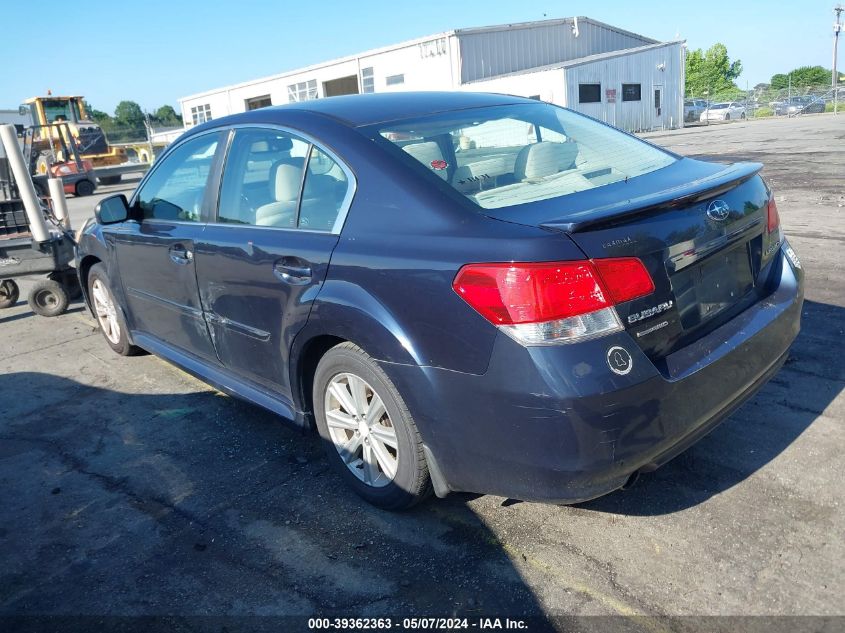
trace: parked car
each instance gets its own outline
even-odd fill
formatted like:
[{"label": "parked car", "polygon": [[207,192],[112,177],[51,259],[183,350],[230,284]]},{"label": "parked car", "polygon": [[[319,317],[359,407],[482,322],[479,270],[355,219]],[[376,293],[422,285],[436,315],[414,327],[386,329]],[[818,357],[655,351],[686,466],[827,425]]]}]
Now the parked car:
[{"label": "parked car", "polygon": [[820,113],[825,112],[826,102],[823,98],[806,95],[804,96],[794,96],[783,101],[774,104],[774,113],[779,116],[786,115],[793,115],[805,113]]},{"label": "parked car", "polygon": [[742,119],[746,119],[746,111],[743,105],[736,102],[724,102],[712,104],[700,115],[700,122],[715,121],[724,121]]},{"label": "parked car", "polygon": [[128,200],[121,195],[104,199],[81,232],[76,263],[89,306],[112,350],[127,356],[146,349],[184,368],[220,389],[269,409],[302,428],[316,426],[332,465],[353,489],[370,502],[388,508],[407,507],[434,492],[465,491],[563,503],[582,501],[616,490],[641,472],[656,469],[709,431],[779,370],[799,329],[804,284],[800,262],[782,234],[774,198],[755,164],[722,165],[684,158],[574,112],[530,99],[487,94],[406,92],[338,97],[250,111],[200,124],[175,141],[156,162]]},{"label": "parked car", "polygon": [[692,122],[699,121],[701,115],[707,108],[707,102],[702,99],[690,99],[684,101],[684,122]]}]

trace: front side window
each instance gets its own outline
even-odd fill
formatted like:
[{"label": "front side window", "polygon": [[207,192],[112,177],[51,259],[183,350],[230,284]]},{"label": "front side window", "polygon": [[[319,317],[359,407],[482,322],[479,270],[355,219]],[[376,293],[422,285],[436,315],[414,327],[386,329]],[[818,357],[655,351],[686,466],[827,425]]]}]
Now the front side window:
[{"label": "front side window", "polygon": [[301,228],[313,230],[332,231],[349,189],[347,174],[328,154],[295,135],[280,130],[244,129],[236,132],[226,160],[221,187],[217,221],[223,223],[282,228]]},{"label": "front side window", "polygon": [[212,164],[219,141],[219,133],[201,135],[189,140],[177,147],[158,164],[138,192],[136,203],[144,220],[181,221],[198,222],[201,218],[202,204]]},{"label": "front side window", "polygon": [[641,84],[622,84],[622,102],[631,101],[641,101]]},{"label": "front side window", "polygon": [[558,197],[628,179],[657,170],[674,162],[674,156],[613,128],[571,111],[544,103],[511,105],[456,111],[373,126],[367,130],[373,139],[387,144],[391,151],[404,153],[417,161],[422,168],[445,182],[479,206],[488,209],[506,207]]},{"label": "front side window", "polygon": [[50,123],[64,121],[76,121],[72,118],[70,104],[67,100],[53,99],[44,99],[42,103],[46,121]]}]

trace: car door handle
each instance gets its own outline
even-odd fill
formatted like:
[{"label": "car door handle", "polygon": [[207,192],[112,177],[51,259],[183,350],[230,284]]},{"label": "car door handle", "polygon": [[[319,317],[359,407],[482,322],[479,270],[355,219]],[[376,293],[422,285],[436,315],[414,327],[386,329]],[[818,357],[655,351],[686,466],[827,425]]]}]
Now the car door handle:
[{"label": "car door handle", "polygon": [[176,264],[185,265],[190,263],[193,259],[193,252],[181,244],[175,244],[170,247],[169,252],[170,259]]},{"label": "car door handle", "polygon": [[273,271],[275,276],[284,282],[293,285],[304,285],[310,283],[312,279],[312,271],[310,263],[298,257],[283,257],[274,263]]}]

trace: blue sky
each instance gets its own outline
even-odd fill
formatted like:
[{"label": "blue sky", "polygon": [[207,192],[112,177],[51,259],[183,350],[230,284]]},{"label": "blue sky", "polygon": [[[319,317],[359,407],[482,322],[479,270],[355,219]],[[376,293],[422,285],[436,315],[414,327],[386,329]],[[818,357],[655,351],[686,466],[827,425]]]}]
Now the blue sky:
[{"label": "blue sky", "polygon": [[[403,0],[346,2],[334,0],[276,2],[253,0],[192,2],[150,0],[136,3],[89,0],[77,5],[43,0],[35,17],[28,2],[9,2],[3,9],[3,22],[11,26],[0,39],[0,51],[5,62],[0,91],[0,108],[15,108],[24,98],[47,92],[84,94],[96,108],[111,112],[120,99],[135,100],[148,110],[168,102],[178,109],[178,97],[450,29],[577,15],[584,15],[660,40],[685,38],[690,48],[706,48],[718,41],[725,43],[732,58],[742,60],[744,71],[737,83],[751,86],[800,65],[831,65],[833,0],[802,0],[795,2],[748,0],[601,1],[459,0],[432,2]],[[49,42],[37,33],[39,25],[49,30]],[[840,52],[840,68],[845,67],[845,52]]]}]

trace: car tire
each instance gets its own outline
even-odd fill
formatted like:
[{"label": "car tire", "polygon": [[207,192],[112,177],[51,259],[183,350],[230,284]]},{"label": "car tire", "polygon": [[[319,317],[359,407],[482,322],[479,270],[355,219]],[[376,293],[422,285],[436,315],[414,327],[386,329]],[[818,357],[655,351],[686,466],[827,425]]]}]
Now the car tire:
[{"label": "car tire", "polygon": [[746,115],[745,113],[741,113],[740,115],[740,119],[744,120],[745,118],[746,120]]},{"label": "car tire", "polygon": [[724,119],[725,121],[729,121],[730,119],[730,114],[728,113],[726,113]]},{"label": "car tire", "polygon": [[358,495],[373,505],[390,510],[406,509],[425,499],[431,493],[431,483],[420,436],[412,417],[399,392],[381,368],[357,345],[347,342],[333,347],[319,361],[313,380],[313,405],[317,428],[332,467]]},{"label": "car tire", "polygon": [[14,306],[17,302],[19,298],[20,292],[19,288],[16,282],[10,279],[0,281],[0,310]]},{"label": "car tire", "polygon": [[37,282],[29,293],[27,300],[32,311],[39,315],[46,317],[55,317],[65,312],[69,302],[69,296],[63,285],[49,278]]},{"label": "car tire", "polygon": [[92,310],[102,333],[109,346],[118,354],[124,356],[131,356],[144,352],[141,348],[131,344],[128,334],[128,329],[121,309],[115,298],[110,281],[104,267],[100,262],[92,266],[88,274],[88,294]]},{"label": "car tire", "polygon": [[94,193],[95,189],[94,183],[86,179],[78,182],[75,187],[75,192],[76,196],[82,197],[91,195]]}]

